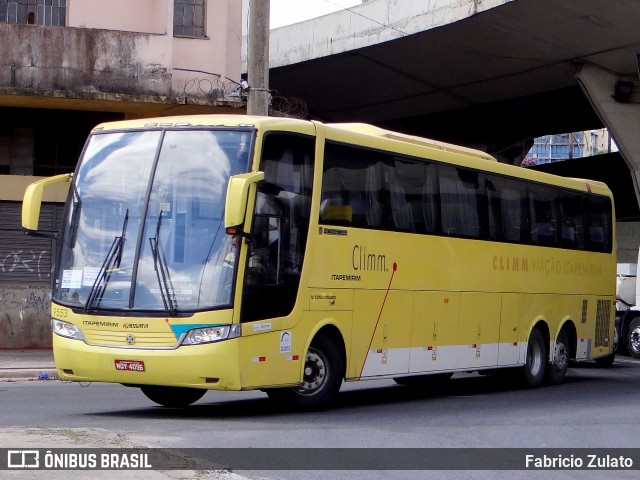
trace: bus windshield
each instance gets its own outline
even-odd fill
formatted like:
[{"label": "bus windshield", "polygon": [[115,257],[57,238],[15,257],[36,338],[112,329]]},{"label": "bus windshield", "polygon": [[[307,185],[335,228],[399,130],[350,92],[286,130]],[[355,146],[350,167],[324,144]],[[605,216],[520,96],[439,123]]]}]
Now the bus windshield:
[{"label": "bus windshield", "polygon": [[140,131],[97,133],[90,138],[74,178],[62,230],[60,260],[53,291],[53,299],[71,307],[89,310],[124,309],[173,313],[231,306],[233,280],[235,276],[236,252],[234,239],[224,232],[224,206],[229,176],[247,171],[254,132],[250,129],[159,129]]}]

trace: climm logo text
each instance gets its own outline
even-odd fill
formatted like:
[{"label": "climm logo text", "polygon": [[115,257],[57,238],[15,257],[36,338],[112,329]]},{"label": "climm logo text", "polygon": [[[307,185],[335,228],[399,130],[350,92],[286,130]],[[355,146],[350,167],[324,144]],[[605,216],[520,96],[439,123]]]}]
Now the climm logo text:
[{"label": "climm logo text", "polygon": [[382,254],[372,253],[367,252],[366,246],[354,245],[352,252],[352,265],[354,270],[367,271],[377,271],[384,272],[388,271],[386,259],[386,255]]},{"label": "climm logo text", "polygon": [[504,271],[527,272],[529,269],[529,263],[528,258],[522,257],[515,257],[497,256],[493,256],[493,269],[499,271]]}]

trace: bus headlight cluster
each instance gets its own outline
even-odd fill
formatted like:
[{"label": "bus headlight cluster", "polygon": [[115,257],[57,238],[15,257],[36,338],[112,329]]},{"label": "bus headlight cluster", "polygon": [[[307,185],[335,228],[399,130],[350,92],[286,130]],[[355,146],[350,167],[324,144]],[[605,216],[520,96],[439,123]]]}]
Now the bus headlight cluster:
[{"label": "bus headlight cluster", "polygon": [[52,330],[54,333],[63,337],[82,340],[83,336],[80,330],[74,325],[68,322],[66,322],[53,318],[51,320]]},{"label": "bus headlight cluster", "polygon": [[188,331],[182,343],[184,345],[192,345],[215,342],[238,337],[240,336],[240,325],[223,325],[221,326],[212,326],[193,329]]}]

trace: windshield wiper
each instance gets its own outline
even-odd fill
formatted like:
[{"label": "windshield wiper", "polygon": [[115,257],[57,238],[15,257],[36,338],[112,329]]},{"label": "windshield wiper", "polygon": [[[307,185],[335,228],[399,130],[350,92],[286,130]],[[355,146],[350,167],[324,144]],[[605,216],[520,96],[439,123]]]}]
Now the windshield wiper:
[{"label": "windshield wiper", "polygon": [[129,210],[127,208],[123,222],[121,235],[115,237],[89,293],[85,307],[88,310],[92,308],[95,302],[95,307],[99,307],[101,301],[107,286],[110,280],[112,273],[119,271],[120,266],[123,254],[125,240],[125,236],[129,215]]},{"label": "windshield wiper", "polygon": [[154,267],[160,288],[160,292],[164,307],[167,312],[171,312],[174,316],[177,315],[178,306],[175,297],[174,290],[171,281],[170,274],[166,259],[160,241],[160,231],[163,211],[161,209],[156,227],[155,236],[149,238],[154,263]]}]

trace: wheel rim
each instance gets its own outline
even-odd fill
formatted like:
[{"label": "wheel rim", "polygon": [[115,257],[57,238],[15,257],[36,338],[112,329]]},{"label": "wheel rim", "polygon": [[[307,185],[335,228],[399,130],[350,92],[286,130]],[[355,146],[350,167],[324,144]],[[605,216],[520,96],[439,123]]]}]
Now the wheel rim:
[{"label": "wheel rim", "polygon": [[312,348],[310,348],[307,354],[305,363],[303,381],[298,390],[299,393],[305,395],[312,395],[322,389],[327,380],[328,371],[325,357],[318,351]]},{"label": "wheel rim", "polygon": [[565,344],[561,342],[555,344],[555,351],[553,365],[556,370],[560,372],[566,370],[568,367],[568,354],[567,349]]},{"label": "wheel rim", "polygon": [[636,326],[630,333],[629,338],[629,344],[633,350],[633,351],[638,352],[640,352],[640,326]]},{"label": "wheel rim", "polygon": [[543,357],[542,350],[539,344],[535,343],[530,345],[527,354],[527,363],[530,374],[535,377],[539,374],[543,365]]}]

